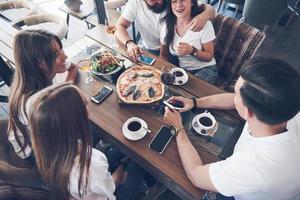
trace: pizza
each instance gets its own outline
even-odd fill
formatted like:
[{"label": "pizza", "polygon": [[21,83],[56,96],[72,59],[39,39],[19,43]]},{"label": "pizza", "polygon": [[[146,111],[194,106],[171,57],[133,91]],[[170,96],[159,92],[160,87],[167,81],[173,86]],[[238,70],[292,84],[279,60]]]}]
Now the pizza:
[{"label": "pizza", "polygon": [[147,104],[152,103],[159,100],[163,98],[164,92],[164,86],[161,81],[160,77],[162,72],[154,67],[148,66],[135,66],[122,73],[119,77],[117,81],[117,93],[121,101],[125,103],[134,104]]}]

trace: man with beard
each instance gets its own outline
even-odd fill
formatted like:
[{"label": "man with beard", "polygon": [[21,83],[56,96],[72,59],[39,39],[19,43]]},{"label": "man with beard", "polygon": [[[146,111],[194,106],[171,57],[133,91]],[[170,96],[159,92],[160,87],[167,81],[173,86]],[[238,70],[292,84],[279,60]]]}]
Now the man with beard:
[{"label": "man with beard", "polygon": [[[160,36],[161,26],[160,19],[165,16],[166,0],[129,0],[117,24],[117,30],[115,34],[116,38],[123,44],[124,44],[131,58],[136,62],[138,55],[142,53],[142,49],[145,49],[154,54],[159,56],[160,42]],[[197,16],[191,21],[189,25],[189,29],[193,31],[200,31],[205,24],[207,20],[212,20],[215,16],[215,12],[213,7],[209,5],[205,4],[205,11]],[[133,40],[131,40],[126,29],[130,26],[134,21],[141,35],[142,40],[142,44],[141,48],[137,46]]]}]

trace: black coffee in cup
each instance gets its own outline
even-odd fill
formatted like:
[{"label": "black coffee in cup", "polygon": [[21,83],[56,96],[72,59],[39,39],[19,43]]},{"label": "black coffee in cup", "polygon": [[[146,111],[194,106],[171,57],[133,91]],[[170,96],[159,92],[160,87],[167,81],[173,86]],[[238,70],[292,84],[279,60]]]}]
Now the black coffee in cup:
[{"label": "black coffee in cup", "polygon": [[199,118],[199,123],[203,125],[204,126],[209,127],[213,125],[213,121],[208,117],[204,117],[206,116]]},{"label": "black coffee in cup", "polygon": [[182,77],[184,75],[183,72],[179,71],[175,71],[173,74],[176,76],[174,77]]},{"label": "black coffee in cup", "polygon": [[133,121],[129,123],[128,126],[128,130],[135,132],[136,131],[140,130],[142,126],[140,122],[136,121]]}]

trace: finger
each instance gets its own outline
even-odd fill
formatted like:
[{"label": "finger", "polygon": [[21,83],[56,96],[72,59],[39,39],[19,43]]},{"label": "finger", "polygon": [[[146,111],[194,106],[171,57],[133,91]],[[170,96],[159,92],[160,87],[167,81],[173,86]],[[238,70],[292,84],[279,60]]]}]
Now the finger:
[{"label": "finger", "polygon": [[188,29],[193,31],[195,29],[196,23],[193,21],[191,21],[188,25]]},{"label": "finger", "polygon": [[140,54],[143,54],[143,51],[140,47],[139,50]]}]

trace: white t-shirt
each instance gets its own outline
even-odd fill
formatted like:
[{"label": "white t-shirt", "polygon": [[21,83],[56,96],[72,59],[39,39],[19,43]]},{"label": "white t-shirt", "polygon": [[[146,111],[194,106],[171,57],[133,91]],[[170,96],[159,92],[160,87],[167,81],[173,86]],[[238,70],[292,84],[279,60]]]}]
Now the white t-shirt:
[{"label": "white t-shirt", "polygon": [[131,22],[135,22],[136,26],[138,29],[141,35],[141,37],[143,41],[142,45],[147,49],[154,50],[159,50],[160,48],[160,37],[161,25],[160,20],[164,15],[165,17],[165,12],[159,13],[155,13],[150,10],[147,6],[144,0],[129,0],[126,5],[124,10],[121,16],[125,19]]},{"label": "white t-shirt", "polygon": [[[115,184],[110,172],[108,170],[108,163],[107,159],[103,153],[95,149],[92,149],[92,153],[88,180],[87,193],[83,196],[82,200],[115,200],[114,192],[115,190]],[[70,175],[70,193],[75,199],[79,199],[78,184],[80,168],[79,165],[79,156],[77,156]]]},{"label": "white t-shirt", "polygon": [[[21,148],[18,143],[15,137],[13,131],[9,132],[8,137],[9,142],[11,143],[16,153],[20,158],[25,159],[30,156],[30,155],[32,151],[31,147],[27,145],[25,148],[25,155],[23,151],[21,151]],[[35,101],[37,97],[33,94],[28,98],[25,106],[26,112],[26,113],[30,113],[28,112],[31,106]],[[25,113],[23,109],[22,108],[19,114],[19,118],[20,122],[24,124],[27,128],[28,124],[28,120]],[[68,71],[71,66],[71,61],[67,60],[66,59],[65,71]],[[24,137],[22,133],[18,130],[17,131],[17,135],[18,135],[21,142],[22,144],[24,141]],[[23,102],[22,103],[23,105]]]},{"label": "white t-shirt", "polygon": [[287,132],[272,136],[257,138],[250,135],[247,122],[240,137],[235,147],[233,155],[225,160],[211,164],[209,168],[209,174],[213,184],[220,193],[226,196],[234,196],[236,200],[293,200],[300,195],[300,116],[300,113],[287,123]]},{"label": "white t-shirt", "polygon": [[[208,66],[215,65],[216,63],[215,59],[213,57],[210,62],[202,61],[190,55],[180,56],[177,55],[176,48],[178,46],[179,42],[184,42],[189,44],[200,50],[202,50],[202,46],[201,44],[207,43],[212,41],[216,38],[215,37],[214,29],[211,22],[207,21],[206,25],[204,26],[202,30],[198,32],[194,32],[188,29],[183,37],[179,36],[175,30],[173,42],[169,47],[169,51],[172,55],[177,56],[178,56],[180,68],[181,67],[189,71],[191,70],[195,70]],[[167,31],[166,25],[165,22],[162,26],[160,37],[161,44],[166,44],[165,39]]]}]

